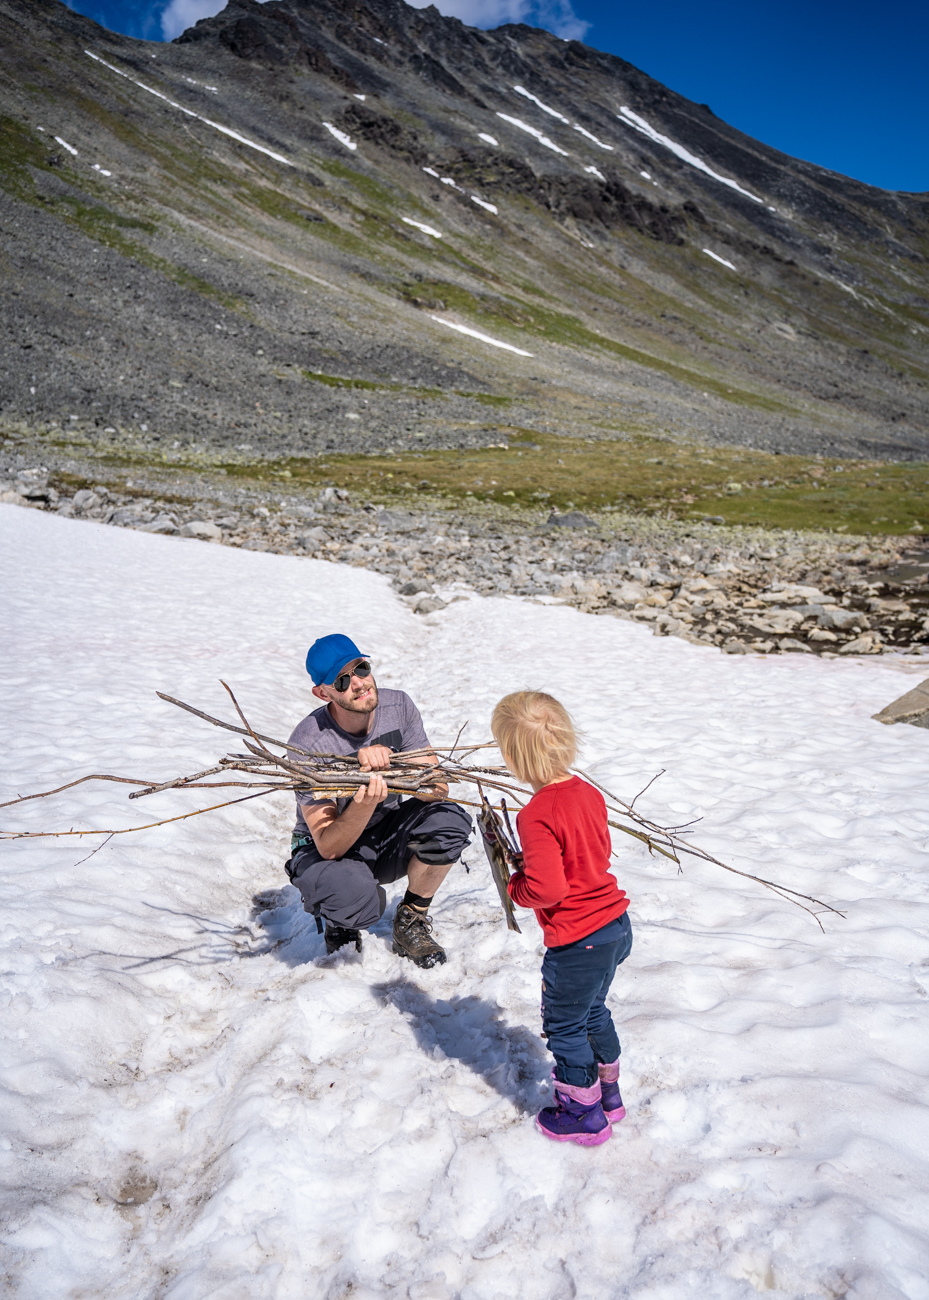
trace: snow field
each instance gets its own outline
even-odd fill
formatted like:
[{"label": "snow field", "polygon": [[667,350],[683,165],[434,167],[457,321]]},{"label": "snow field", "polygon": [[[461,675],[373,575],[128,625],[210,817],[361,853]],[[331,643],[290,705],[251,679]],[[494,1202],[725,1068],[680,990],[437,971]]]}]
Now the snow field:
[{"label": "snow field", "polygon": [[[547,1143],[530,1123],[551,1064],[538,1035],[540,936],[532,915],[520,912],[523,935],[508,934],[478,844],[452,873],[433,910],[449,964],[422,973],[389,953],[390,906],[362,953],[329,957],[282,871],[293,810],[281,796],[101,843],[99,839],[18,841],[4,844],[0,997],[0,1139],[5,1277],[16,1300],[94,1295],[175,1300],[327,1297],[492,1300],[502,1296],[734,1300],[752,1296],[922,1300],[927,1294],[929,900],[926,887],[925,732],[869,720],[907,684],[886,662],[737,658],[566,608],[470,597],[427,619],[414,617],[381,577],[363,570],[109,528],[2,506],[4,792],[38,790],[92,770],[161,778],[208,764],[228,747],[222,733],[156,699],[158,688],[227,718],[221,675],[260,730],[281,735],[313,705],[302,657],[314,636],[341,628],[371,649],[381,683],[411,692],[434,739],[484,738],[495,700],[523,685],[553,690],[583,728],[587,770],[626,797],[666,767],[640,806],[661,820],[705,816],[695,838],[726,861],[845,905],[848,919],[816,923],[750,882],[698,864],[677,869],[617,834],[617,877],[631,896],[635,945],[610,994],[621,1037],[627,1120],[595,1151]],[[126,801],[125,787],[91,785],[1,812],[2,827],[130,826],[215,801],[206,790]]]}]

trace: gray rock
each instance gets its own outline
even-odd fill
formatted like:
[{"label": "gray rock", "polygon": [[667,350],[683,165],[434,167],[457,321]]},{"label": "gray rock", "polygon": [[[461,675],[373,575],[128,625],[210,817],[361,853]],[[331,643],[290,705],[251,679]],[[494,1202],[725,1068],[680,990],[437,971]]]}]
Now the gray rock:
[{"label": "gray rock", "polygon": [[265,552],[269,550],[267,542],[257,539],[251,539],[244,543],[241,549],[250,551]]},{"label": "gray rock", "polygon": [[143,519],[136,507],[125,507],[114,510],[106,521],[116,526],[123,527],[135,526],[142,523]]},{"label": "gray rock", "polygon": [[222,530],[214,523],[207,521],[195,520],[182,525],[179,531],[182,537],[193,538],[209,541],[222,541]]},{"label": "gray rock", "polygon": [[446,603],[436,596],[426,596],[417,602],[414,608],[415,613],[421,615],[425,615],[433,613],[446,608]]},{"label": "gray rock", "polygon": [[876,720],[887,725],[905,723],[929,729],[929,677],[888,705],[878,713],[871,716]]},{"label": "gray rock", "polygon": [[574,510],[564,514],[552,514],[542,527],[543,531],[559,528],[580,529],[592,528],[597,526],[595,522],[582,514],[582,512]]},{"label": "gray rock", "polygon": [[784,637],[778,640],[777,644],[779,649],[783,652],[790,652],[813,653],[810,647],[804,643],[796,639]]},{"label": "gray rock", "polygon": [[721,644],[721,649],[724,653],[731,654],[745,654],[749,653],[748,647],[741,641],[734,638],[730,638]]},{"label": "gray rock", "polygon": [[870,622],[866,614],[860,611],[842,609],[824,610],[818,620],[819,627],[840,631],[848,631],[854,629],[867,630],[870,626]]},{"label": "gray rock", "polygon": [[164,514],[160,514],[149,523],[139,525],[139,531],[144,531],[149,533],[169,535],[177,534],[178,530],[177,525],[174,519],[168,515]]},{"label": "gray rock", "polygon": [[378,525],[389,531],[402,533],[418,530],[422,525],[421,518],[412,514],[389,510],[380,510],[377,515]]},{"label": "gray rock", "polygon": [[427,593],[431,594],[434,590],[433,586],[428,580],[421,578],[415,578],[403,584],[399,590],[399,594],[403,596],[413,596],[422,593]]},{"label": "gray rock", "polygon": [[100,500],[92,490],[88,489],[81,489],[75,493],[72,500],[74,508],[78,510],[82,510],[89,509],[98,504]]},{"label": "gray rock", "polygon": [[323,545],[331,539],[331,535],[322,526],[317,526],[295,536],[294,541],[308,550],[317,549]]}]

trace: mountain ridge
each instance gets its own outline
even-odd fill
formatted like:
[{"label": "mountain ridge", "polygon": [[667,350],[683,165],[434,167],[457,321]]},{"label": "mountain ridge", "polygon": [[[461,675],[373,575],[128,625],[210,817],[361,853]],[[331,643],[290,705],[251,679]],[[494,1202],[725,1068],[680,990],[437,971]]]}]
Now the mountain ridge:
[{"label": "mountain ridge", "polygon": [[[926,340],[929,335],[929,196],[879,190],[762,145],[618,58],[519,24],[485,32],[396,0],[311,4],[301,0],[237,0],[164,46],[117,36],[53,0],[0,0],[0,95],[8,157],[0,170],[2,255],[9,269],[0,420],[77,426],[84,440],[103,446],[107,427],[138,447],[175,440],[231,455],[243,434],[263,456],[384,448],[414,438],[448,448],[486,443],[515,427],[621,439],[632,432],[796,451],[912,458],[929,453]],[[142,322],[113,287],[128,276],[151,305],[153,320]],[[94,259],[103,290],[88,296],[79,258]],[[108,359],[83,356],[78,319],[86,337],[103,338]],[[363,403],[327,378],[370,386]],[[126,379],[114,332],[136,368]],[[511,350],[460,334],[464,326]],[[489,420],[487,398],[507,417]]]}]

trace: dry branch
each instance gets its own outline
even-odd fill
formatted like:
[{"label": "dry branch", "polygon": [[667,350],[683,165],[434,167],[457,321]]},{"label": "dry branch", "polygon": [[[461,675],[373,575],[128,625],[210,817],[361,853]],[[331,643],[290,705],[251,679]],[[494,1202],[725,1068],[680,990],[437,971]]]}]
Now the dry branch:
[{"label": "dry branch", "polygon": [[[254,792],[226,802],[142,825],[117,829],[48,831],[0,830],[0,840],[10,839],[97,835],[113,836],[156,827],[284,790],[304,802],[353,797],[361,786],[369,784],[374,774],[360,769],[357,757],[314,753],[254,731],[230,689],[223,681],[242,726],[220,720],[159,691],[158,697],[220,728],[245,738],[247,753],[226,754],[213,766],[188,775],[155,782],[107,774],[91,774],[50,790],[7,801],[2,807],[51,796],[93,779],[142,786],[128,795],[131,800],[173,789],[247,788]],[[392,754],[389,767],[380,771],[389,792],[405,795],[435,795],[454,785],[473,785],[481,798],[485,789],[501,796],[508,795],[522,806],[533,794],[516,783],[506,767],[469,764],[465,760],[479,749],[494,748],[493,742],[466,746],[462,758],[455,759],[463,727],[452,745],[418,749]],[[634,806],[656,777],[627,804],[579,768],[574,771],[603,794],[609,812],[623,819],[608,818],[610,826],[672,861],[681,869],[681,855],[692,857],[763,886],[812,915],[822,929],[817,910],[845,916],[838,908],[779,883],[730,866],[684,837],[688,831],[686,826],[663,826],[641,815]],[[480,807],[481,803],[444,792],[441,796],[469,807]],[[207,781],[203,778],[234,774],[254,778]],[[278,755],[268,745],[285,752]]]}]

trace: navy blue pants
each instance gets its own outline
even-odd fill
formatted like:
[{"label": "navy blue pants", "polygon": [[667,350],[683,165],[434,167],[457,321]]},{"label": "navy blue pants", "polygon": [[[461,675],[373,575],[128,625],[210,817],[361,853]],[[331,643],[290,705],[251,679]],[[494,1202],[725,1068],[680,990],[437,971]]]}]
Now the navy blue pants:
[{"label": "navy blue pants", "polygon": [[312,842],[297,850],[289,863],[288,874],[302,895],[304,910],[347,928],[365,929],[377,923],[387,907],[384,886],[405,877],[410,859],[415,855],[424,863],[440,865],[455,863],[468,843],[472,832],[471,816],[460,806],[450,802],[424,802],[409,798],[366,829],[340,859],[324,859]]},{"label": "navy blue pants", "polygon": [[605,1000],[617,968],[630,954],[632,943],[632,932],[628,912],[599,930],[573,943],[547,949],[542,967],[542,1004],[543,1034],[556,1061],[555,1078],[579,1087],[590,1087],[598,1078],[598,1063],[611,1063],[620,1056],[619,1040]]}]

